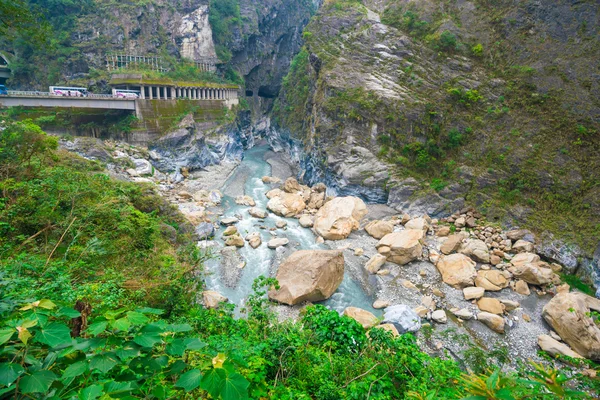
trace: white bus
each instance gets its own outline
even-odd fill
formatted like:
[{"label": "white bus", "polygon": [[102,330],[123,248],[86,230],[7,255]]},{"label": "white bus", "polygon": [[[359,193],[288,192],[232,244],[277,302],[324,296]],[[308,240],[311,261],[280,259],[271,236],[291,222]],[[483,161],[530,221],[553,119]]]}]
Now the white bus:
[{"label": "white bus", "polygon": [[120,98],[137,99],[141,96],[141,91],[137,90],[114,89],[113,89],[113,97]]},{"label": "white bus", "polygon": [[59,87],[51,86],[49,88],[49,92],[54,95],[58,96],[79,97],[87,97],[88,93],[87,88],[75,87]]}]

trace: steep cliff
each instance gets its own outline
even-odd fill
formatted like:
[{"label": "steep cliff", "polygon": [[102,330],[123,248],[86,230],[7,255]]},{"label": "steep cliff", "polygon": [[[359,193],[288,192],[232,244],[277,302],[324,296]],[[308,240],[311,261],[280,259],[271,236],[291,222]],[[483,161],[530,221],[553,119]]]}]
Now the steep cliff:
[{"label": "steep cliff", "polygon": [[[574,254],[592,256],[600,235],[600,78],[597,61],[600,57],[597,4],[587,1],[525,1],[517,5],[510,1],[406,1],[390,0],[338,1],[327,1],[305,30],[306,47],[295,59],[274,112],[274,139],[293,150],[304,166],[309,182],[324,178],[341,193],[354,192],[412,213],[424,212],[442,217],[470,203],[484,211],[490,219],[510,225],[527,225],[539,232],[547,232],[583,247],[569,250]],[[551,236],[546,236],[546,243],[555,243]]]}]

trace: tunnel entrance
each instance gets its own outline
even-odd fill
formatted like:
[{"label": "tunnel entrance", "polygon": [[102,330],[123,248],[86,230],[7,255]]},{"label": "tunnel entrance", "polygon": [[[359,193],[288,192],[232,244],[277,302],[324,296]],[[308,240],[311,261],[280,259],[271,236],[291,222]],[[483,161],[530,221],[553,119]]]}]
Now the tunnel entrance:
[{"label": "tunnel entrance", "polygon": [[278,91],[268,86],[261,86],[258,92],[258,96],[264,98],[268,98],[273,99],[271,98],[276,98],[278,94]]},{"label": "tunnel entrance", "polygon": [[253,95],[254,95],[252,90],[246,90],[246,96],[249,97],[253,97]]}]

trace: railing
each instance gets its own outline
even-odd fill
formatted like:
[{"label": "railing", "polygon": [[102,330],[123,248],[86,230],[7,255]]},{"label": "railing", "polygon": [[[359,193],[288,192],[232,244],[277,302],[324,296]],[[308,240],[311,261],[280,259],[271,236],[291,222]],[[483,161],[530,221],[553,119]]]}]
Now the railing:
[{"label": "railing", "polygon": [[30,91],[20,91],[8,90],[8,96],[19,97],[37,97],[58,98],[81,99],[87,99],[91,98],[100,99],[125,100],[136,100],[129,98],[122,98],[114,96],[110,94],[97,94],[89,93],[84,96],[64,96],[48,92]]}]

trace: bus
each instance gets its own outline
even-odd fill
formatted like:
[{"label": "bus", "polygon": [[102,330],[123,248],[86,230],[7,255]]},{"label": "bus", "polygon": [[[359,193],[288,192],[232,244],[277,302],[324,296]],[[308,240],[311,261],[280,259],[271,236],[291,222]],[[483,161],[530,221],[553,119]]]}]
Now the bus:
[{"label": "bus", "polygon": [[136,99],[140,98],[141,92],[142,91],[136,90],[115,89],[113,89],[113,97],[119,98],[130,99]]},{"label": "bus", "polygon": [[50,86],[49,89],[50,94],[58,96],[69,97],[87,97],[88,93],[87,88],[75,87],[60,87]]}]

